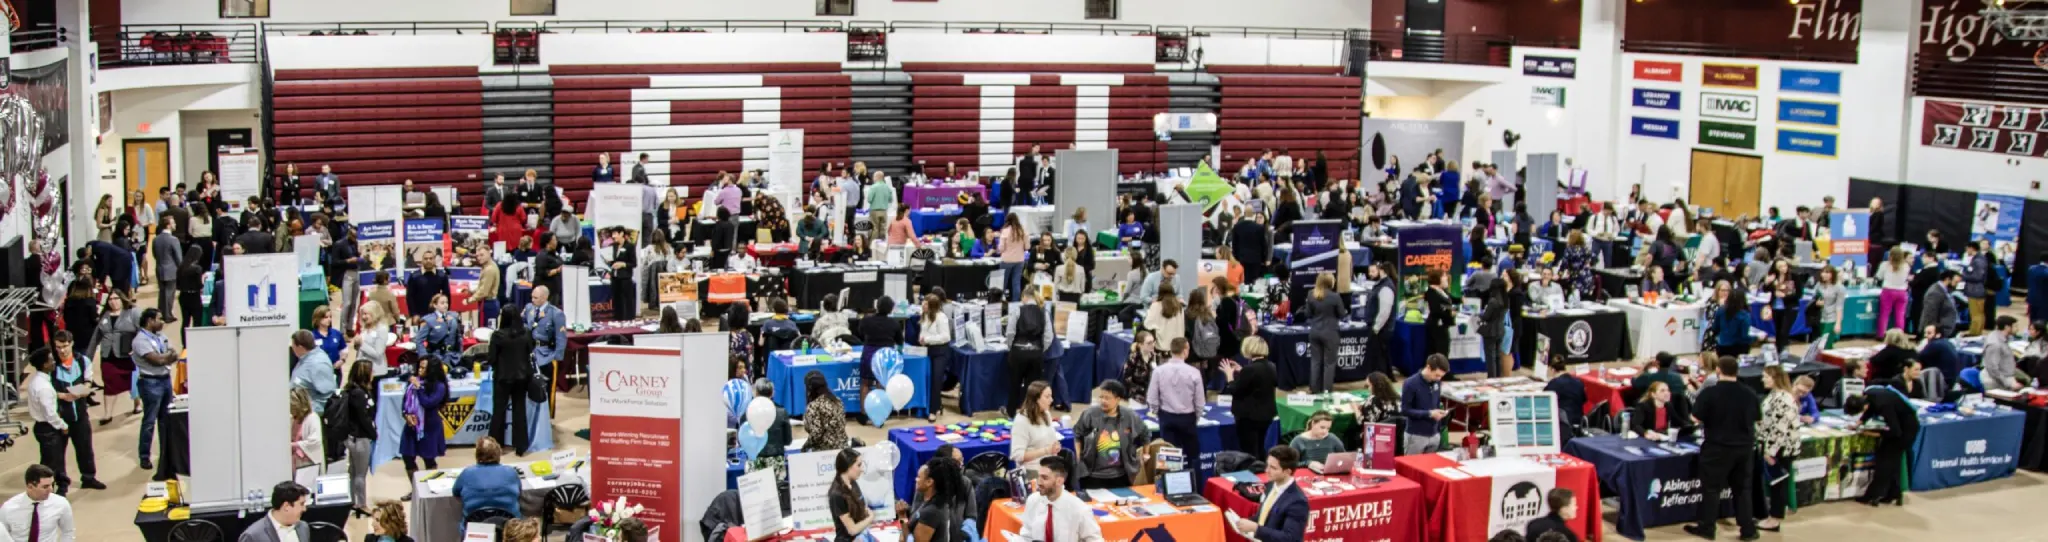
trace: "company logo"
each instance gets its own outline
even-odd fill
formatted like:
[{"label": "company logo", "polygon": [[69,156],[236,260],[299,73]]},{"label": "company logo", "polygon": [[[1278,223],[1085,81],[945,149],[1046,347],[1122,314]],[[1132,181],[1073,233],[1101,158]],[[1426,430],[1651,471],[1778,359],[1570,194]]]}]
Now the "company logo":
[{"label": "company logo", "polygon": [[1966,441],[1964,448],[1964,453],[1969,454],[1982,454],[1988,452],[1988,445],[1985,439]]},{"label": "company logo", "polygon": [[1309,532],[1339,532],[1390,525],[1394,517],[1395,508],[1392,500],[1379,500],[1367,502],[1336,506],[1320,509],[1312,509],[1308,520]]},{"label": "company logo", "polygon": [[1302,342],[1296,343],[1295,347],[1296,355],[1299,356],[1307,356],[1309,347],[1307,340]]},{"label": "company logo", "polygon": [[1736,119],[1753,120],[1757,117],[1758,99],[1754,96],[1708,93],[1702,93],[1701,97],[1700,114],[1704,116]]},{"label": "company logo", "polygon": [[1498,514],[1502,521],[1511,525],[1519,525],[1543,516],[1546,508],[1545,497],[1540,487],[1531,482],[1524,481],[1515,484],[1507,489],[1501,499],[1501,508]]},{"label": "company logo", "polygon": [[604,372],[600,380],[607,390],[613,392],[630,391],[632,395],[655,397],[662,395],[669,385],[670,377],[630,374],[616,370]]},{"label": "company logo", "polygon": [[1567,350],[1573,357],[1584,357],[1590,349],[1593,333],[1592,326],[1585,320],[1580,320],[1572,323],[1567,329],[1565,339]]}]

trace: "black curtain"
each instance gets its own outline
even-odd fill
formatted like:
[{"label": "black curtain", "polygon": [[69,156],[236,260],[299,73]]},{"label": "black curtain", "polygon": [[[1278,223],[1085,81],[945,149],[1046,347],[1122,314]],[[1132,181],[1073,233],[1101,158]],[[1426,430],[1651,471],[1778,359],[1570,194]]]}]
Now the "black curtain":
[{"label": "black curtain", "polygon": [[2042,255],[2048,253],[2048,201],[2038,200],[2028,200],[2023,212],[2018,254],[2013,270],[2013,285],[2016,290],[2025,288],[2025,274],[2028,267],[2043,260]]},{"label": "black curtain", "polygon": [[[1896,240],[1904,239],[1901,228],[1904,221],[1900,219],[1904,214],[1903,185],[1880,181],[1850,178],[1848,196],[1841,207],[1848,208],[1868,208],[1871,198],[1881,198],[1886,206],[1894,211],[1894,218],[1889,225],[1890,229],[1890,238]],[[1872,238],[1881,237],[1873,232]]]},{"label": "black curtain", "polygon": [[1910,242],[1925,246],[1927,231],[1940,231],[1944,240],[1958,252],[1963,243],[1969,241],[1970,219],[1973,214],[1978,193],[1933,187],[1908,185],[1903,187],[1898,207],[1901,217],[1901,242]]}]

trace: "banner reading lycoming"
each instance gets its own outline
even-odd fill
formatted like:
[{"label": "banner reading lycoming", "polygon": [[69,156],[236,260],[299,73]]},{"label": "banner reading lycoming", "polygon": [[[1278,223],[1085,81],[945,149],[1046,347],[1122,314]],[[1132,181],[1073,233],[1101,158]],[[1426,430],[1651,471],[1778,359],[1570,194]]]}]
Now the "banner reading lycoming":
[{"label": "banner reading lycoming", "polygon": [[683,384],[679,367],[680,349],[593,345],[590,349],[590,389],[592,480],[590,492],[593,502],[607,502],[620,497],[646,508],[640,517],[652,527],[663,527],[662,542],[676,542],[684,528],[679,460],[682,456],[680,441],[683,412]]}]

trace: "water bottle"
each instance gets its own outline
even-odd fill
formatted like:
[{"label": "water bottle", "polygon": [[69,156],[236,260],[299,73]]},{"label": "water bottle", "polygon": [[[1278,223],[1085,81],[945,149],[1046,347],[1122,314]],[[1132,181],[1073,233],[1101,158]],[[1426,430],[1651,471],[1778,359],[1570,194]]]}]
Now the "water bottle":
[{"label": "water bottle", "polygon": [[1620,429],[1619,434],[1624,438],[1632,438],[1630,431],[1632,419],[1632,413],[1633,409],[1622,409],[1620,420]]}]

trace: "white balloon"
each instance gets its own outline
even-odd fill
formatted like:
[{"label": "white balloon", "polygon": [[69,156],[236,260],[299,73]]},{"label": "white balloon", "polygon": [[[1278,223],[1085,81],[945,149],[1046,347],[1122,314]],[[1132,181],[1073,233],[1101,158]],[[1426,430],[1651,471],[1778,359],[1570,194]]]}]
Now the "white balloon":
[{"label": "white balloon", "polygon": [[886,392],[895,409],[900,410],[910,403],[915,391],[915,385],[907,375],[899,374],[891,378],[886,385]]},{"label": "white balloon", "polygon": [[746,418],[757,435],[765,435],[775,420],[777,411],[774,403],[770,399],[763,397],[755,397],[749,404],[746,410]]}]

